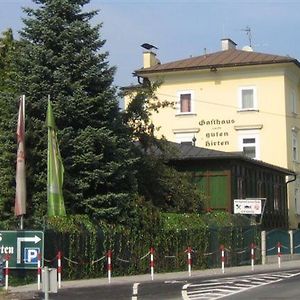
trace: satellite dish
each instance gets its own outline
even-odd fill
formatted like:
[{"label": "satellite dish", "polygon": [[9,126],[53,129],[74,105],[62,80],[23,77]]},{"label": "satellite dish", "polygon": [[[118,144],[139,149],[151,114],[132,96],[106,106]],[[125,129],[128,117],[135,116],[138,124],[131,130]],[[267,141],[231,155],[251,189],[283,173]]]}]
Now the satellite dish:
[{"label": "satellite dish", "polygon": [[252,47],[248,46],[245,46],[241,49],[244,51],[253,52],[253,51]]}]

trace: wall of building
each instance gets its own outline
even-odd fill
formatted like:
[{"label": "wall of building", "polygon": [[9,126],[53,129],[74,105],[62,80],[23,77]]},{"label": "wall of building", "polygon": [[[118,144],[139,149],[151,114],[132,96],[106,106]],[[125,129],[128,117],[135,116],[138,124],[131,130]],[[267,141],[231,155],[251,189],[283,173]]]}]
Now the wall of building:
[{"label": "wall of building", "polygon": [[[271,65],[252,66],[206,70],[167,73],[149,77],[150,81],[163,80],[162,84],[156,93],[159,99],[174,102],[174,108],[164,108],[152,116],[154,125],[161,128],[156,135],[166,137],[169,141],[180,142],[191,142],[195,136],[195,146],[224,151],[243,151],[243,141],[255,139],[256,158],[265,162],[293,170],[300,173],[300,92],[299,88],[300,74],[299,67],[293,64],[285,65],[281,64]],[[300,213],[300,180],[289,184],[288,194],[289,198],[289,219],[291,228],[296,228],[300,220],[296,212]],[[240,110],[240,91],[244,88],[253,88],[256,94],[257,106],[252,110]],[[192,93],[192,113],[179,114],[179,93]],[[297,140],[295,145],[295,135]]]},{"label": "wall of building", "polygon": [[[268,70],[248,67],[240,71],[230,69],[220,70],[214,73],[208,71],[178,74],[164,77],[162,86],[157,92],[158,98],[175,102],[175,108],[165,108],[158,113],[153,115],[154,124],[161,127],[158,134],[163,135],[168,139],[175,142],[185,135],[195,136],[197,146],[225,151],[240,151],[239,136],[252,133],[259,135],[259,149],[258,158],[277,165],[287,167],[287,147],[279,147],[272,150],[277,152],[271,157],[269,151],[278,141],[280,135],[282,144],[287,144],[286,135],[285,103],[281,100],[285,97],[284,74],[283,69],[275,68]],[[239,88],[248,87],[255,87],[257,95],[257,111],[239,111]],[[178,114],[178,93],[191,92],[193,96],[193,105],[194,109],[192,114]]]}]

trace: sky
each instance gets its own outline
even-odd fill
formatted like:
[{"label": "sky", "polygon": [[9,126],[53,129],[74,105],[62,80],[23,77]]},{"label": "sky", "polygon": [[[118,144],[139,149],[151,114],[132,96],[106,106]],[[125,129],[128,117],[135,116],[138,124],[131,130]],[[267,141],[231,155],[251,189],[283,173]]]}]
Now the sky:
[{"label": "sky", "polygon": [[[142,57],[143,49],[139,46],[146,42],[154,45],[159,48],[156,52],[158,58],[162,63],[204,54],[204,50],[209,53],[221,51],[221,38],[230,38],[236,43],[238,50],[249,44],[249,36],[245,30],[250,27],[252,48],[257,52],[281,55],[288,55],[300,61],[300,0],[149,0],[91,0],[89,4],[85,6],[85,10],[99,9],[99,14],[91,20],[93,25],[102,23],[101,38],[107,40],[103,50],[108,51],[109,55],[108,59],[111,66],[116,66],[115,82],[116,86],[126,86],[137,83],[137,79],[131,75],[133,71],[142,67]],[[18,36],[18,32],[23,26],[22,18],[26,17],[21,7],[33,7],[34,3],[30,0],[0,0],[0,32],[12,27],[16,39]]]}]

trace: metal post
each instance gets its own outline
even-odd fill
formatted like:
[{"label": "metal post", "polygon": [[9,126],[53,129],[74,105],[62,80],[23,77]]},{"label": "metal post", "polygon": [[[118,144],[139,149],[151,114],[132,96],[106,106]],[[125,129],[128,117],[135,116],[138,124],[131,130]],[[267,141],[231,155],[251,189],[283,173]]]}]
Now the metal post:
[{"label": "metal post", "polygon": [[265,265],[266,263],[266,231],[262,231],[261,234],[261,253],[262,261],[262,265]]},{"label": "metal post", "polygon": [[110,250],[108,250],[107,257],[107,261],[108,277],[108,282],[111,283],[111,276],[112,264],[111,259],[112,255],[112,251]]},{"label": "metal post", "polygon": [[293,230],[289,230],[290,244],[290,254],[293,255],[294,251],[293,252],[294,247],[293,234]]},{"label": "metal post", "polygon": [[42,254],[38,253],[38,258],[37,273],[37,278],[38,286],[38,290],[40,290],[41,278],[41,255]]},{"label": "metal post", "polygon": [[255,253],[255,247],[254,243],[251,243],[251,267],[252,271],[254,271],[254,267]]},{"label": "metal post", "polygon": [[57,267],[58,279],[58,288],[61,288],[61,273],[62,269],[61,264],[61,251],[58,251],[57,257],[57,261],[58,269]]},{"label": "metal post", "polygon": [[281,244],[279,241],[277,245],[278,259],[278,266],[280,269],[281,265]]},{"label": "metal post", "polygon": [[152,246],[150,249],[150,266],[151,276],[151,280],[155,279],[154,278],[154,249]]},{"label": "metal post", "polygon": [[9,258],[10,258],[8,254],[5,257],[5,290],[8,290],[8,283],[9,267]]},{"label": "metal post", "polygon": [[221,248],[221,257],[222,269],[222,273],[225,273],[225,256],[224,245],[221,245],[220,250]]},{"label": "metal post", "polygon": [[191,251],[192,251],[191,247],[188,247],[187,251],[188,261],[188,273],[190,278],[191,274],[191,266],[192,262],[191,257]]},{"label": "metal post", "polygon": [[45,279],[44,286],[44,296],[45,294],[44,300],[49,300],[49,270],[47,266],[45,266],[44,269],[44,281]]},{"label": "metal post", "polygon": [[24,222],[24,220],[23,222],[24,218],[22,214],[20,217],[20,230],[23,230],[24,226],[23,227]]}]

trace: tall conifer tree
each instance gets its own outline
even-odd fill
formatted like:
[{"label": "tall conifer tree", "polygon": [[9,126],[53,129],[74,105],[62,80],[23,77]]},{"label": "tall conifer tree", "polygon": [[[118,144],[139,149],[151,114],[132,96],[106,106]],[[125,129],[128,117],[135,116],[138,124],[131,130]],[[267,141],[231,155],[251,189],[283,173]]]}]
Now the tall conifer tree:
[{"label": "tall conifer tree", "polygon": [[27,16],[24,20],[25,26],[21,32],[21,50],[18,56],[17,89],[26,94],[27,104],[26,111],[27,117],[26,121],[27,161],[29,214],[39,217],[46,214],[47,132],[45,123],[47,106],[47,98],[50,94],[57,127],[61,153],[65,169],[64,188],[64,196],[67,213],[86,213],[95,219],[105,219],[112,222],[125,223],[132,211],[131,203],[136,189],[133,167],[135,160],[131,155],[129,137],[120,117],[116,92],[112,85],[115,69],[108,65],[108,54],[101,49],[105,42],[100,36],[101,25],[93,27],[90,22],[98,11],[84,12],[83,8],[90,0],[32,0],[37,4],[36,8],[25,8]]},{"label": "tall conifer tree", "polygon": [[17,46],[17,42],[14,40],[12,30],[8,29],[7,31],[3,32],[0,38],[0,216],[1,226],[9,227],[9,224],[5,221],[10,221],[11,216],[13,216],[14,198],[15,193],[14,189],[15,181],[16,143],[16,128],[18,113],[18,98],[13,94],[14,88],[9,79],[13,76],[14,71],[13,64],[13,59]]}]

